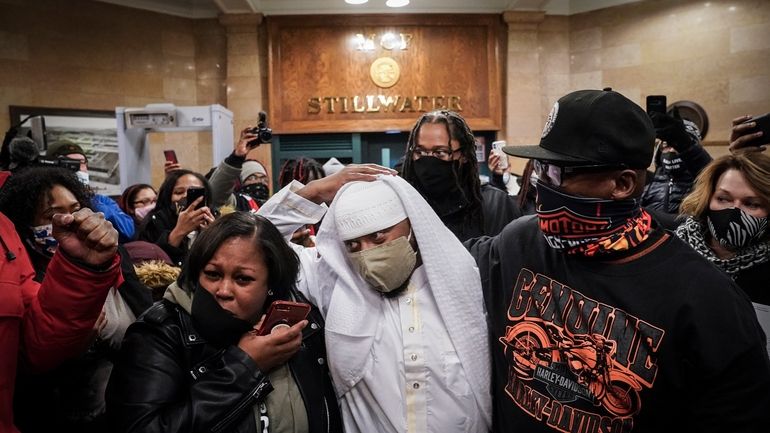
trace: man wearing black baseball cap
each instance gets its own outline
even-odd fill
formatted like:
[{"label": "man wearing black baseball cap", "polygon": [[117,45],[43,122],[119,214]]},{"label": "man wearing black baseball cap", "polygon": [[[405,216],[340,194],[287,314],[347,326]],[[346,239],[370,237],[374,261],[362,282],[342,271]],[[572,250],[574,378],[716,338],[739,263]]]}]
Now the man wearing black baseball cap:
[{"label": "man wearing black baseball cap", "polygon": [[622,95],[609,89],[576,91],[561,98],[549,114],[539,146],[507,146],[507,154],[533,159],[537,177],[537,215],[521,218],[508,225],[497,237],[472,240],[465,243],[479,266],[492,337],[494,422],[495,432],[610,432],[710,431],[751,432],[765,431],[770,423],[770,367],[763,334],[751,304],[732,281],[660,225],[639,205],[647,168],[652,160],[655,132],[646,111]]}]

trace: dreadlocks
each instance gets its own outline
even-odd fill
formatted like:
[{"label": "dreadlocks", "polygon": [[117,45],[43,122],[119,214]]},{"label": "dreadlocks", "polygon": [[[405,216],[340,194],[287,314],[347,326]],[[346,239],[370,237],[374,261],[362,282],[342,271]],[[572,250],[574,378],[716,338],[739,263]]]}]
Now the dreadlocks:
[{"label": "dreadlocks", "polygon": [[281,168],[278,181],[281,188],[292,182],[293,179],[306,184],[310,181],[325,177],[325,173],[321,164],[314,159],[301,157],[286,161]]},{"label": "dreadlocks", "polygon": [[455,187],[469,203],[469,211],[466,217],[466,222],[477,222],[483,227],[482,198],[478,167],[476,163],[475,146],[475,136],[463,118],[457,113],[446,110],[441,110],[423,114],[412,129],[408,140],[405,159],[401,173],[402,177],[413,185],[417,180],[413,167],[413,157],[417,144],[417,136],[423,124],[445,124],[450,141],[446,145],[451,149],[451,140],[456,140],[460,143],[461,163],[453,167]]}]

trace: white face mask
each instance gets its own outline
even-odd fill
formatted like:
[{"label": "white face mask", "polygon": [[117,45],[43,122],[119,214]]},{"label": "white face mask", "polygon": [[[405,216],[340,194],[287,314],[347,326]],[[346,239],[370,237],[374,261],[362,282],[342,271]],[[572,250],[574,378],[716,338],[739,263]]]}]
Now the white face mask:
[{"label": "white face mask", "polygon": [[87,172],[82,171],[78,171],[77,170],[76,175],[79,181],[85,185],[89,185],[89,173]]},{"label": "white face mask", "polygon": [[58,246],[58,241],[53,236],[52,224],[48,224],[44,225],[31,227],[36,245],[41,249],[49,254],[53,254],[56,250]]},{"label": "white face mask", "polygon": [[408,238],[403,236],[369,249],[347,254],[361,275],[377,292],[388,293],[400,288],[410,277],[415,267],[417,255],[410,243],[411,235],[411,230]]},{"label": "white face mask", "polygon": [[143,220],[147,215],[150,211],[151,211],[156,207],[156,203],[152,203],[150,204],[140,208],[135,208],[134,212],[136,216],[139,220]]}]

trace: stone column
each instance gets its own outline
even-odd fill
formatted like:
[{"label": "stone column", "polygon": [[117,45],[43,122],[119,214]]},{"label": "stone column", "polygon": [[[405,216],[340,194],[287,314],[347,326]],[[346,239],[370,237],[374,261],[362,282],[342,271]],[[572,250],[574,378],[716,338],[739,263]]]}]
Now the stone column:
[{"label": "stone column", "polygon": [[[525,12],[507,11],[503,13],[504,20],[508,26],[508,35],[505,82],[506,86],[506,111],[504,132],[503,136],[509,144],[537,144],[542,130],[541,109],[540,55],[538,37],[538,28],[545,18],[545,12]],[[520,174],[526,161],[518,158],[509,158],[511,172]]]},{"label": "stone column", "polygon": [[[259,111],[267,111],[267,97],[263,84],[267,82],[267,44],[260,40],[260,26],[263,21],[263,14],[230,14],[220,16],[219,21],[227,30],[227,82],[226,107],[234,113],[234,143],[238,140],[241,130],[247,126],[257,124]],[[271,153],[269,144],[264,144],[249,153],[248,158],[260,160],[266,167],[271,167]]]}]

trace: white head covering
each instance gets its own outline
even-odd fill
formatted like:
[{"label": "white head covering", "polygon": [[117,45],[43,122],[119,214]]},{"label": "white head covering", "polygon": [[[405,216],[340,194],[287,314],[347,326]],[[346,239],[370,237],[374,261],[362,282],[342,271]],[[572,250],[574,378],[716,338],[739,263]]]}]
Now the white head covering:
[{"label": "white head covering", "polygon": [[346,166],[338,160],[332,156],[323,166],[324,171],[327,177],[338,172]]},{"label": "white head covering", "polygon": [[338,195],[336,202],[335,222],[340,239],[344,241],[357,238],[393,226],[407,218],[405,210],[396,192],[387,184],[380,180],[370,182],[354,182]]},{"label": "white head covering", "polygon": [[254,174],[262,174],[266,177],[268,175],[266,170],[264,166],[258,161],[254,160],[246,160],[242,165],[240,176],[241,183],[245,181],[248,177]]},{"label": "white head covering", "polygon": [[[492,409],[490,389],[491,361],[485,310],[479,274],[474,259],[451,231],[445,226],[422,196],[405,180],[396,176],[380,176],[380,183],[392,190],[398,198],[409,219],[416,238],[430,288],[445,326],[470,383],[476,400],[490,427]],[[372,345],[379,329],[384,326],[383,303],[382,297],[366,283],[349,260],[337,226],[338,210],[345,212],[347,189],[353,188],[353,195],[360,187],[350,182],[341,188],[325,216],[316,239],[317,251],[324,263],[323,275],[331,275],[335,279],[326,314],[326,347],[334,349],[328,351],[330,371],[338,396],[343,396],[360,381],[366,371]]]}]

